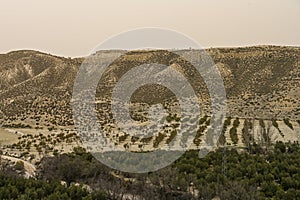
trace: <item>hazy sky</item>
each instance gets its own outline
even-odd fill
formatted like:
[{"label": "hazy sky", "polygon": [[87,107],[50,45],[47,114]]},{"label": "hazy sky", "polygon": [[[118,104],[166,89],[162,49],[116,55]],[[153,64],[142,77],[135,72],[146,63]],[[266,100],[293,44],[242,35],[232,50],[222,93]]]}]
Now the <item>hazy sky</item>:
[{"label": "hazy sky", "polygon": [[0,0],[0,53],[5,53],[12,50],[23,49],[33,49],[58,55],[70,56],[72,57],[86,55],[97,45],[111,36],[127,30],[142,27],[159,27],[171,29],[181,32],[193,38],[205,47],[236,46],[263,44],[291,45],[300,46],[300,0],[87,0],[83,1],[69,0],[51,0],[47,1],[35,0]]}]

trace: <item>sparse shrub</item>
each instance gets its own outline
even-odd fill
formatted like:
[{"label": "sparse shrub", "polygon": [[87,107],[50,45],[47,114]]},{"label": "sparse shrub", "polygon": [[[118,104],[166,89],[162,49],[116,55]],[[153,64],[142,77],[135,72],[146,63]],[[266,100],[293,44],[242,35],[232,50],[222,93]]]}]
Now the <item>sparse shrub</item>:
[{"label": "sparse shrub", "polygon": [[212,120],[208,119],[205,123],[205,125],[206,127],[210,125],[210,121]]},{"label": "sparse shrub", "polygon": [[263,128],[265,128],[265,124],[263,119],[259,119],[259,125]]},{"label": "sparse shrub", "polygon": [[231,139],[234,144],[237,144],[238,140],[237,131],[236,127],[232,127],[229,132],[230,134]]},{"label": "sparse shrub", "polygon": [[208,116],[206,115],[199,120],[199,125],[201,125],[207,121]]},{"label": "sparse shrub", "polygon": [[17,161],[15,165],[15,169],[18,170],[23,171],[24,169],[24,162],[22,161]]},{"label": "sparse shrub", "polygon": [[240,123],[239,120],[239,118],[236,118],[233,123],[233,127],[231,128],[229,134],[230,132],[230,135],[231,139],[234,144],[237,144],[238,141],[237,128]]},{"label": "sparse shrub", "polygon": [[279,133],[283,138],[284,136],[284,135],[280,129],[279,130],[279,126],[276,120],[274,119],[272,119],[272,124],[279,132]]},{"label": "sparse shrub", "polygon": [[166,121],[170,123],[171,122],[173,121],[173,117],[170,115],[169,114],[166,118]]},{"label": "sparse shrub", "polygon": [[126,134],[119,136],[119,142],[123,142],[128,138],[129,134]]},{"label": "sparse shrub", "polygon": [[131,138],[131,142],[134,143],[139,140],[139,137],[135,136],[132,136]]},{"label": "sparse shrub", "polygon": [[252,138],[249,132],[251,125],[250,123],[252,123],[247,119],[244,120],[244,125],[242,130],[242,134],[243,142],[244,143],[248,146],[249,146],[250,142],[252,139]]},{"label": "sparse shrub", "polygon": [[160,132],[157,137],[156,136],[153,143],[153,147],[156,148],[157,148],[161,141],[163,141],[163,140],[166,136],[166,135]]},{"label": "sparse shrub", "polygon": [[293,126],[289,120],[289,119],[286,118],[283,120],[284,122],[290,129],[294,130]]},{"label": "sparse shrub", "polygon": [[235,127],[238,127],[240,123],[239,120],[239,118],[236,118],[233,123],[234,128]]},{"label": "sparse shrub", "polygon": [[177,131],[176,130],[172,130],[172,131],[170,135],[166,141],[166,144],[170,144],[168,143],[172,142],[172,140],[176,137],[177,133]]},{"label": "sparse shrub", "polygon": [[218,144],[224,145],[226,143],[226,139],[224,134],[222,133],[219,137],[218,142],[220,143]]},{"label": "sparse shrub", "polygon": [[149,143],[152,139],[154,137],[150,136],[152,137],[143,137],[140,141],[143,143]]}]

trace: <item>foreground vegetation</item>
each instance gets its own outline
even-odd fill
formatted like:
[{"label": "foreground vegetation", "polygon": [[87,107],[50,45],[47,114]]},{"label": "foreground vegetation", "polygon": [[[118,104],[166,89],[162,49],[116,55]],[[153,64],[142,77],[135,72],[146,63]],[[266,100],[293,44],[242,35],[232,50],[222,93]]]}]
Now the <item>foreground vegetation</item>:
[{"label": "foreground vegetation", "polygon": [[104,195],[100,192],[94,192],[90,193],[82,187],[73,185],[69,187],[64,187],[61,183],[57,181],[53,181],[47,182],[42,180],[26,179],[20,177],[4,175],[3,173],[0,173],[0,199],[12,199],[25,200],[42,199],[53,200],[84,199],[88,200],[97,199],[106,199]]},{"label": "foreground vegetation", "polygon": [[[224,149],[220,148],[202,159],[198,159],[198,151],[188,151],[172,165],[158,171],[146,174],[132,174],[119,172],[111,169],[101,164],[82,148],[76,148],[74,153],[58,155],[52,157],[44,158],[41,162],[39,166],[38,180],[28,179],[0,174],[0,199],[126,199],[126,198],[137,199],[211,199],[218,196],[222,199],[300,199],[300,176],[299,172],[300,162],[300,145],[297,143],[286,143],[279,142],[270,148],[266,149],[256,144],[249,146],[249,149],[237,150],[236,148],[228,149]],[[59,181],[66,181],[66,186],[62,185]],[[79,183],[88,187],[89,189],[86,188],[74,183]]]}]

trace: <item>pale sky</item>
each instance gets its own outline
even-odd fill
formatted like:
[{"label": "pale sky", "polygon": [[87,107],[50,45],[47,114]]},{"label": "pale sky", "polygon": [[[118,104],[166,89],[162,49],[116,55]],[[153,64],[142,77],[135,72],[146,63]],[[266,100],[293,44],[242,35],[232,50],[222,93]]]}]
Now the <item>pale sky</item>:
[{"label": "pale sky", "polygon": [[32,49],[53,54],[74,57],[88,55],[97,45],[113,35],[129,30],[142,27],[160,27],[175,30],[187,35],[194,39],[204,47],[220,47],[262,45],[268,44],[300,46],[300,0],[87,0],[83,1],[69,0],[50,0],[46,1],[36,0],[0,0],[0,53],[5,53],[13,50],[24,49]]}]

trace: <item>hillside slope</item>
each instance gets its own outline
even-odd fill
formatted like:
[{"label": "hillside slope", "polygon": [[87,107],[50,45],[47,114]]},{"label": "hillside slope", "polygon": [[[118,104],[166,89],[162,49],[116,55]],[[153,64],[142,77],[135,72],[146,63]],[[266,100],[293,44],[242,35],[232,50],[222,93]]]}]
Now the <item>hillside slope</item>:
[{"label": "hillside slope", "polygon": [[[225,84],[228,101],[228,115],[233,116],[284,119],[282,118],[298,119],[300,112],[300,86],[299,82],[300,78],[300,48],[296,47],[261,46],[256,47],[234,48],[219,48],[207,50],[217,65]],[[49,116],[48,122],[63,125],[72,125],[71,106],[72,87],[79,68],[84,58],[69,59],[33,51],[26,51],[22,50],[0,55],[0,75],[1,79],[0,90],[1,94],[0,99],[6,122],[30,116],[34,116],[37,122]],[[100,85],[98,91],[107,92],[114,84],[106,84],[113,79],[115,84],[126,71],[142,63],[160,62],[169,65],[177,66],[190,81],[197,86],[197,93],[202,93],[203,101],[207,100],[207,89],[200,76],[194,76],[195,72],[189,64],[181,59],[165,51],[145,51],[141,52],[131,52],[114,62],[108,69],[101,80],[105,83]],[[133,100],[146,102],[150,99],[155,99],[155,90],[155,86],[141,89]],[[171,93],[164,88],[159,88],[166,97],[170,97]],[[180,50],[187,54],[189,50]]]}]

